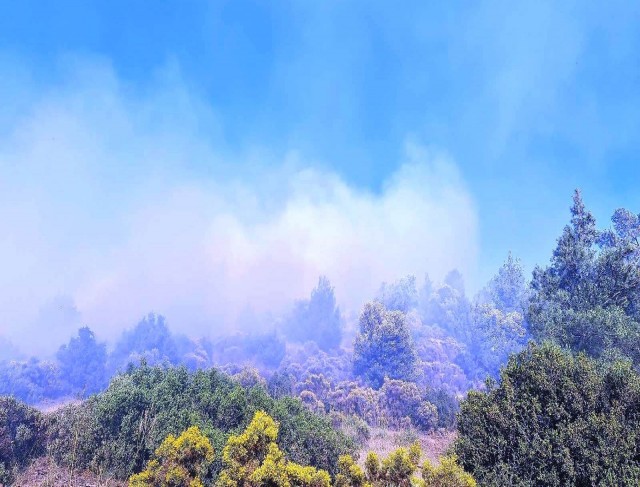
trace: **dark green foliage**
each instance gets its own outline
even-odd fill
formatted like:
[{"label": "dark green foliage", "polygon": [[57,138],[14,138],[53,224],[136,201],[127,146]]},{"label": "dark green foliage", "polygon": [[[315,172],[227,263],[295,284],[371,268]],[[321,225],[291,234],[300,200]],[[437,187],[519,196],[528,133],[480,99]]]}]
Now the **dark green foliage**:
[{"label": "dark green foliage", "polygon": [[454,448],[464,468],[475,476],[480,485],[493,486],[636,486],[640,481],[640,376],[624,361],[604,366],[583,355],[576,357],[550,344],[532,345],[512,358],[501,374],[500,386],[489,384],[488,392],[471,392],[462,403],[458,419],[459,436]]},{"label": "dark green foliage", "polygon": [[[177,434],[191,426],[197,426],[212,441],[215,451],[220,452],[229,434],[242,431],[257,410],[264,410],[281,423],[281,446],[292,460],[331,470],[336,465],[338,456],[352,448],[345,436],[334,431],[327,420],[312,414],[297,400],[286,398],[274,400],[260,387],[245,389],[225,375],[215,370],[190,372],[185,368],[164,368],[143,366],[114,379],[106,391],[90,398],[81,405],[68,407],[57,413],[51,425],[51,453],[59,462],[111,473],[123,479],[142,469],[154,451],[169,434]],[[213,466],[213,475],[220,469],[219,457]]]},{"label": "dark green foliage", "polygon": [[270,414],[280,425],[278,442],[289,458],[297,463],[312,466],[326,470],[332,474],[336,472],[339,457],[347,452],[353,452],[354,445],[341,432],[334,430],[328,418],[316,416],[310,412],[299,400],[289,397],[285,397],[280,400],[266,403],[270,408],[262,408]]},{"label": "dark green foliage", "polygon": [[322,350],[330,350],[339,347],[342,337],[342,318],[335,297],[334,290],[326,276],[320,276],[317,287],[312,290],[310,299],[298,301],[294,307],[293,311],[284,326],[284,331],[289,339],[300,342],[315,341]]},{"label": "dark green foliage", "polygon": [[432,389],[427,391],[424,397],[427,401],[435,406],[437,411],[437,427],[440,428],[451,429],[455,426],[456,416],[459,409],[459,402],[455,397],[443,389]]},{"label": "dark green foliage", "polygon": [[293,395],[296,381],[295,377],[291,374],[283,371],[277,371],[271,375],[271,376],[267,382],[268,393],[275,398],[279,398]]},{"label": "dark green foliage", "polygon": [[528,316],[533,336],[539,340],[550,339],[575,351],[583,351],[595,357],[628,357],[636,363],[640,362],[640,227],[638,217],[626,210],[617,210],[613,218],[614,228],[603,232],[597,232],[594,218],[585,208],[579,192],[575,192],[572,210],[571,224],[566,226],[554,252],[549,267],[535,269],[532,282],[532,298]]},{"label": "dark green foliage", "polygon": [[107,381],[106,364],[107,358],[106,347],[105,343],[97,343],[93,333],[87,326],[79,329],[78,336],[71,339],[68,344],[61,346],[56,355],[62,376],[71,387],[85,396],[101,391],[106,387]]},{"label": "dark green foliage", "polygon": [[417,362],[417,357],[410,331],[404,313],[397,311],[387,311],[379,302],[366,303],[359,319],[359,333],[355,339],[353,361],[355,374],[364,378],[373,386],[377,388],[381,387],[385,378],[409,380],[415,377]]},{"label": "dark green foliage", "polygon": [[0,396],[0,485],[10,485],[16,472],[27,465],[30,460],[42,454],[45,449],[45,426],[43,417],[38,411],[17,401],[14,397]]}]

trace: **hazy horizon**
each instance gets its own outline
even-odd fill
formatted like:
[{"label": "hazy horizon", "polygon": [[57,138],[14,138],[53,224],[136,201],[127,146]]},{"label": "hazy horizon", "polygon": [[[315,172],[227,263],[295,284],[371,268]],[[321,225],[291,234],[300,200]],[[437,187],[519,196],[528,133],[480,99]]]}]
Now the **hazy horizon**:
[{"label": "hazy horizon", "polygon": [[52,351],[81,325],[89,325],[101,339],[112,340],[150,311],[165,315],[174,330],[200,336],[236,330],[239,317],[246,313],[282,315],[295,300],[307,297],[322,274],[334,285],[338,303],[351,320],[382,284],[413,273],[420,283],[427,272],[436,282],[455,267],[464,275],[470,296],[479,290],[511,252],[523,262],[528,277],[535,264],[546,264],[550,248],[566,223],[573,189],[578,187],[603,228],[616,207],[640,208],[637,128],[640,124],[636,58],[640,45],[640,9],[625,3],[581,9],[544,2],[521,7],[486,1],[473,7],[453,3],[446,7],[413,4],[404,8],[330,2],[323,5],[198,2],[148,11],[118,3],[98,8],[63,2],[55,15],[33,1],[0,7],[0,186],[0,217],[4,236],[0,242],[0,332],[27,352]]}]

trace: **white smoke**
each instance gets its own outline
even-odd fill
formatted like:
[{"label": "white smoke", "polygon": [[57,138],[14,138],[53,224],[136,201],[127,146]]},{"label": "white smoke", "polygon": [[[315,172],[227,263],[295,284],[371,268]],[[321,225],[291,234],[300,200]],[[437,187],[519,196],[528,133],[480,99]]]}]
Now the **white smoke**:
[{"label": "white smoke", "polygon": [[[231,154],[218,146],[219,125],[207,104],[190,96],[178,78],[158,85],[147,94],[129,93],[108,66],[80,65],[71,79],[47,93],[32,93],[24,110],[0,139],[0,331],[28,350],[49,351],[67,339],[78,324],[78,317],[104,338],[111,338],[151,310],[165,314],[174,329],[192,333],[215,333],[234,324],[238,315],[249,306],[258,313],[282,311],[295,299],[307,296],[321,273],[330,278],[342,308],[356,310],[374,294],[380,283],[408,274],[441,276],[454,267],[465,273],[474,271],[477,248],[477,219],[474,204],[453,161],[414,142],[407,142],[404,159],[378,192],[358,187],[296,153],[247,157],[253,147]],[[59,301],[74,312],[47,313]]]}]

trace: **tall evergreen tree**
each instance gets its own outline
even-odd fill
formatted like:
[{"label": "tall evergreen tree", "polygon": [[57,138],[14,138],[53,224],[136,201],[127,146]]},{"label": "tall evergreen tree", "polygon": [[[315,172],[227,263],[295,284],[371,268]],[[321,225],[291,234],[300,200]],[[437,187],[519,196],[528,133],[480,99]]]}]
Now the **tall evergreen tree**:
[{"label": "tall evergreen tree", "polygon": [[94,333],[87,327],[78,329],[78,335],[70,340],[68,344],[61,346],[56,355],[60,366],[61,377],[72,386],[72,389],[86,395],[101,391],[107,384],[106,360],[107,362],[106,344],[96,342]]},{"label": "tall evergreen tree", "polygon": [[640,317],[638,311],[640,304],[640,252],[638,248],[638,236],[640,232],[637,217],[627,210],[617,210],[612,219],[615,227],[604,232],[597,232],[594,218],[584,205],[580,193],[576,191],[571,212],[571,223],[566,226],[554,252],[549,267],[535,269],[531,285],[532,295],[527,317],[533,336],[539,340],[549,339],[575,351],[584,351],[595,357],[625,357],[640,362]]},{"label": "tall evergreen tree", "polygon": [[490,304],[494,307],[504,312],[523,312],[526,305],[527,297],[527,290],[523,268],[519,259],[514,258],[510,251],[507,259],[499,269],[497,273],[480,293],[478,301],[483,304]]},{"label": "tall evergreen tree", "polygon": [[417,358],[411,334],[404,313],[397,311],[387,311],[380,302],[366,303],[359,319],[359,333],[356,337],[354,345],[354,374],[364,377],[372,386],[379,388],[383,383],[385,378],[406,380],[414,378]]},{"label": "tall evergreen tree", "polygon": [[334,290],[330,282],[325,276],[321,276],[311,294],[310,299],[298,301],[295,305],[293,311],[285,324],[285,333],[290,339],[301,342],[310,341],[315,341],[321,349],[328,350],[339,347],[342,337],[342,318],[339,307],[337,305]]}]

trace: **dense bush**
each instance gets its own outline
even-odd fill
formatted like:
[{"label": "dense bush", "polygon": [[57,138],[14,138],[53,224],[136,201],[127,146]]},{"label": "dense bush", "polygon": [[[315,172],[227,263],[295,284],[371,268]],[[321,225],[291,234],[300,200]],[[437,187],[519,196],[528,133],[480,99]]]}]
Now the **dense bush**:
[{"label": "dense bush", "polygon": [[106,344],[96,342],[94,334],[87,326],[79,329],[77,337],[73,337],[68,344],[61,346],[56,355],[59,365],[61,375],[72,390],[80,391],[83,396],[87,396],[103,390],[108,383],[106,367],[107,359]]},{"label": "dense bush", "polygon": [[424,398],[424,394],[415,383],[389,379],[386,378],[381,389],[379,401],[384,409],[390,426],[399,427],[403,425],[404,420],[408,420],[421,429],[427,431],[436,427],[438,423],[438,412],[436,407]]},{"label": "dense bush", "polygon": [[435,406],[437,413],[437,428],[453,429],[455,425],[456,415],[459,409],[459,402],[455,397],[443,389],[428,389],[424,395],[424,399]]},{"label": "dense bush", "polygon": [[321,350],[315,342],[307,342],[301,346],[291,345],[288,346],[287,354],[281,364],[280,371],[292,375],[297,382],[304,382],[310,375],[322,375],[330,379],[335,382],[339,382],[353,378],[353,373],[352,355],[343,349],[335,350],[330,353]]},{"label": "dense bush", "polygon": [[496,377],[500,368],[506,361],[509,355],[522,349],[529,338],[528,325],[525,319],[525,311],[528,307],[529,297],[522,267],[519,262],[510,255],[499,269],[497,273],[472,301],[465,295],[463,279],[459,272],[453,270],[440,285],[434,284],[427,278],[420,293],[419,312],[420,319],[414,327],[414,333],[421,361],[420,367],[425,385],[432,387],[442,387],[454,393],[462,393],[473,387],[480,386],[487,376]]},{"label": "dense bush", "polygon": [[19,402],[13,398],[0,395],[0,485],[10,485],[17,470],[24,467],[32,459],[42,454],[45,449],[45,425],[43,416],[36,410]]},{"label": "dense bush", "polygon": [[214,451],[208,438],[202,434],[197,427],[191,427],[178,436],[169,435],[159,447],[143,472],[133,475],[129,480],[129,487],[203,487],[202,478],[206,476],[214,457]]},{"label": "dense bush", "polygon": [[[185,368],[167,368],[142,366],[114,379],[107,390],[77,406],[68,406],[55,414],[50,429],[50,452],[60,462],[112,473],[119,478],[127,478],[134,473],[141,471],[156,449],[169,434],[177,435],[191,426],[197,426],[211,441],[216,451],[221,451],[229,434],[239,431],[248,424],[255,411],[264,410],[279,422],[281,445],[284,451],[293,461],[329,470],[333,469],[340,455],[351,450],[352,445],[344,435],[333,430],[328,420],[314,415],[299,401],[292,398],[272,399],[262,387],[246,389],[227,376],[215,370],[190,372]],[[221,466],[219,460],[212,466],[217,472]]]},{"label": "dense bush", "polygon": [[[438,466],[434,466],[427,460],[420,466],[421,449],[418,443],[414,443],[410,448],[400,448],[392,452],[381,461],[376,453],[370,452],[366,458],[364,471],[348,454],[340,458],[338,473],[335,479],[335,487],[385,487],[389,486],[402,487],[420,486],[425,487],[475,487],[476,483],[472,476],[465,472],[457,462],[455,457],[444,457]],[[421,469],[421,479],[414,476]]]},{"label": "dense bush", "polygon": [[472,305],[465,293],[464,287],[460,273],[452,270],[441,285],[435,285],[428,280],[425,284],[426,288],[421,291],[420,314],[423,325],[434,325],[443,329],[451,336],[460,342],[465,344],[469,343],[475,338],[471,326],[471,315]]},{"label": "dense bush", "polygon": [[[337,346],[336,334],[341,334],[342,321],[330,283],[322,277],[310,299],[299,304],[297,318],[290,323],[295,340],[311,340],[286,344],[283,336],[274,332],[261,334],[235,334],[211,339],[206,337],[196,340],[172,333],[162,315],[149,314],[134,327],[124,332],[109,355],[89,328],[81,328],[76,336],[60,348],[55,361],[0,362],[0,393],[11,394],[29,403],[86,395],[103,390],[111,376],[133,364],[164,365],[184,365],[190,370],[206,369],[215,364],[246,385],[261,383],[254,370],[267,380],[267,387],[274,396],[303,396],[304,401],[314,412],[346,411],[341,405],[349,402],[343,392],[354,389],[351,385],[381,387],[385,378],[414,382],[420,390],[442,389],[451,395],[459,395],[482,383],[487,374],[495,375],[508,354],[522,346],[523,314],[517,310],[523,294],[523,276],[517,262],[510,259],[483,292],[481,300],[474,304],[465,297],[461,274],[451,272],[440,286],[426,280],[422,289],[417,291],[414,276],[408,276],[390,284],[383,284],[376,302],[366,305],[360,319],[360,332],[355,340],[354,350]],[[398,422],[376,406],[365,408],[369,424],[390,424]],[[308,385],[319,378],[329,386],[319,391]]]},{"label": "dense bush", "polygon": [[216,483],[220,487],[238,487],[247,485],[262,486],[287,486],[292,485],[302,487],[329,487],[331,478],[326,471],[308,466],[301,465],[288,460],[277,444],[279,426],[269,415],[262,411],[257,411],[246,429],[240,434],[231,436],[228,440],[223,452],[223,468]]},{"label": "dense bush", "polygon": [[511,359],[502,373],[500,385],[490,384],[486,392],[472,391],[462,403],[458,419],[459,438],[454,446],[462,464],[484,486],[585,486],[589,485],[636,486],[640,481],[640,377],[627,362],[618,362],[604,366],[583,355],[576,357],[550,344],[532,345]]},{"label": "dense bush", "polygon": [[405,314],[399,311],[387,311],[380,302],[366,303],[359,319],[359,331],[354,344],[353,361],[355,374],[362,377],[375,388],[381,387],[385,378],[406,380],[415,378],[417,359],[415,348],[407,322]]},{"label": "dense bush", "polygon": [[467,347],[455,339],[441,328],[436,326],[424,326],[420,324],[420,328],[414,332],[418,362],[417,382],[422,386],[428,388],[444,388],[452,394],[461,394],[471,388],[472,382],[459,363],[463,355],[467,353]]}]

